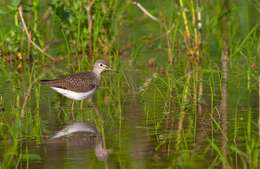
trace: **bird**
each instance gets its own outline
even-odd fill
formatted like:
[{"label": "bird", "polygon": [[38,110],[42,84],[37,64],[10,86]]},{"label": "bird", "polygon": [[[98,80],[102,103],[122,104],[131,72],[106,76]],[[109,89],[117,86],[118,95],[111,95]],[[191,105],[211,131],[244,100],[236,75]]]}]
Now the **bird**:
[{"label": "bird", "polygon": [[82,72],[69,75],[61,79],[47,80],[40,80],[41,84],[49,86],[51,88],[66,97],[73,100],[81,100],[86,99],[92,96],[100,85],[101,77],[101,73],[107,70],[111,70],[104,60],[96,60],[96,61],[93,67],[93,70],[88,72]]}]

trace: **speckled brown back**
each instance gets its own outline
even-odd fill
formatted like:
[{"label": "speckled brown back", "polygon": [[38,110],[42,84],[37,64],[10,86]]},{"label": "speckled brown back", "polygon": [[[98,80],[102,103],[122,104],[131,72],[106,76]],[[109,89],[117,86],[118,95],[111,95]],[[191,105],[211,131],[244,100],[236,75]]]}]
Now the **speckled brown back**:
[{"label": "speckled brown back", "polygon": [[47,85],[51,87],[55,87],[70,90],[76,92],[86,92],[91,90],[99,86],[99,80],[96,74],[92,72],[86,72],[82,73],[77,73],[72,75],[66,76],[66,77],[62,79],[48,80],[42,80],[41,83]]}]

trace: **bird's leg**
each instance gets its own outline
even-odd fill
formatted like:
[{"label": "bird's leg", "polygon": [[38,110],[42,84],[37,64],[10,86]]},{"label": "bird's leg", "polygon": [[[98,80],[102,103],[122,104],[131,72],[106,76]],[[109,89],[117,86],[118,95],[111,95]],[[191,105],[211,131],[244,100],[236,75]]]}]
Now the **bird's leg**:
[{"label": "bird's leg", "polygon": [[93,101],[91,97],[90,99],[91,107],[93,107],[95,111],[97,117],[100,118],[101,118],[100,112],[99,111],[97,107]]},{"label": "bird's leg", "polygon": [[80,104],[80,110],[83,111],[84,101],[81,101]]},{"label": "bird's leg", "polygon": [[100,112],[95,104],[92,99],[93,98],[90,98],[90,102],[92,107],[94,108],[96,117],[96,124],[99,129],[103,129],[104,123],[103,119],[100,113]]},{"label": "bird's leg", "polygon": [[75,120],[74,111],[74,101],[73,99],[72,104],[71,111],[72,119]]}]

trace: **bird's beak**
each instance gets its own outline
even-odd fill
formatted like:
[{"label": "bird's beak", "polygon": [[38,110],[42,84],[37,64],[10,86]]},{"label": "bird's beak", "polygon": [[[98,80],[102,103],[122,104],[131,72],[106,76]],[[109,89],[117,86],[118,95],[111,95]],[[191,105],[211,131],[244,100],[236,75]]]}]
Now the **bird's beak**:
[{"label": "bird's beak", "polygon": [[106,65],[105,68],[105,70],[112,70],[110,67]]}]

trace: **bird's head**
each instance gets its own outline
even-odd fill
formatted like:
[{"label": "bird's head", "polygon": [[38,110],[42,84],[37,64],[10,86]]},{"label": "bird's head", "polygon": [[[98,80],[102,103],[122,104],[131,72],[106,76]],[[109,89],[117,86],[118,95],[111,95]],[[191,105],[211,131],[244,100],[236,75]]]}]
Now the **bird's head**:
[{"label": "bird's head", "polygon": [[93,72],[97,73],[95,74],[100,74],[104,71],[109,70],[111,70],[107,64],[106,64],[104,60],[97,60],[94,65]]}]

